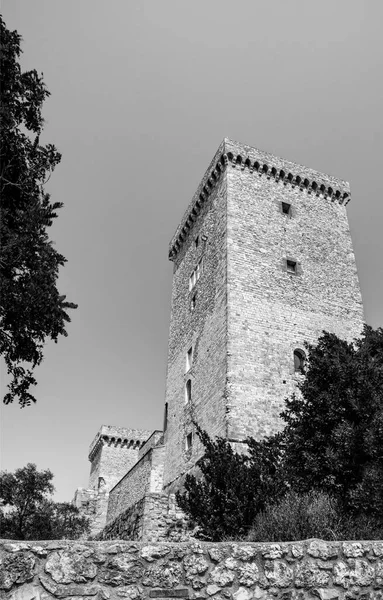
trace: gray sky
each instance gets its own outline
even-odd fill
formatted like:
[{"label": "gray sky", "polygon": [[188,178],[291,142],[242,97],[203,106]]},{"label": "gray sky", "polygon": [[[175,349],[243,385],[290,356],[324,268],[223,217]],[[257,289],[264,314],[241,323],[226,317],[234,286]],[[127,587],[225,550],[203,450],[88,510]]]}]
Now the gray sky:
[{"label": "gray sky", "polygon": [[53,142],[64,155],[48,186],[53,200],[65,203],[50,234],[68,261],[59,279],[60,290],[79,306],[68,327],[69,338],[47,345],[44,362],[38,371],[37,405],[21,410],[17,404],[2,408],[2,469],[13,470],[31,461],[54,472],[58,500],[70,500],[76,487],[88,485],[87,449],[101,423],[149,429],[162,427],[172,268],[167,259],[168,242],[222,138],[226,136],[351,182],[352,198],[348,211],[368,324],[383,327],[383,208],[381,179],[383,147],[383,45],[381,31],[383,4],[380,0],[273,0],[242,0],[236,3],[228,0],[51,0],[3,0],[2,9],[7,26],[24,36],[22,68],[40,70],[52,95],[45,105],[45,142]]}]

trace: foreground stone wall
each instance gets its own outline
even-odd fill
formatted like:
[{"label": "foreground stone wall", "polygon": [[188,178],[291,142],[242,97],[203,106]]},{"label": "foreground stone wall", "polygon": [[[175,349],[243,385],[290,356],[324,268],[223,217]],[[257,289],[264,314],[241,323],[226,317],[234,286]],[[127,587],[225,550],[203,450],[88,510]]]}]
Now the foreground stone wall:
[{"label": "foreground stone wall", "polygon": [[275,544],[222,543],[218,544],[206,543],[164,544],[149,545],[131,542],[87,542],[83,543],[63,541],[49,542],[3,542],[0,548],[2,565],[0,585],[5,600],[45,600],[54,598],[112,600],[123,598],[138,600],[149,598],[188,598],[192,600],[212,598],[219,600],[305,600],[311,598],[326,600],[348,599],[381,600],[383,596],[383,542],[337,542],[329,543],[318,540]]}]

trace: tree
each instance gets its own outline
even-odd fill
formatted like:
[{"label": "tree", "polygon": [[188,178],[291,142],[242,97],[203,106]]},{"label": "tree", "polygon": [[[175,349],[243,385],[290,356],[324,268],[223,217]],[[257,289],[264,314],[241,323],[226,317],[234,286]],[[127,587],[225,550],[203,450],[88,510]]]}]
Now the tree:
[{"label": "tree", "polygon": [[290,484],[298,493],[317,489],[335,497],[347,512],[383,515],[383,328],[375,330],[366,325],[361,338],[352,344],[340,339],[334,334],[324,332],[316,346],[306,344],[309,354],[309,367],[304,380],[300,386],[300,393],[286,401],[286,410],[281,414],[286,424],[283,437],[285,445],[284,470]]},{"label": "tree", "polygon": [[58,202],[51,203],[49,194],[44,192],[44,185],[62,157],[52,144],[40,145],[40,136],[43,129],[42,106],[45,99],[50,95],[44,84],[43,79],[35,70],[22,73],[19,62],[21,36],[15,31],[9,31],[0,16],[1,50],[1,92],[0,197],[1,220],[0,227],[0,282],[1,288],[0,311],[0,353],[4,358],[11,381],[8,392],[3,399],[6,405],[18,397],[21,407],[37,401],[28,389],[37,383],[32,370],[43,360],[43,346],[47,337],[57,342],[59,335],[66,335],[65,324],[70,321],[67,310],[78,306],[65,300],[65,295],[60,295],[56,285],[60,267],[67,261],[53,246],[47,232],[62,205]]},{"label": "tree", "polygon": [[23,540],[58,539],[66,538],[75,539],[89,530],[88,519],[80,514],[78,508],[68,503],[54,503],[49,496],[55,491],[52,483],[53,475],[50,470],[38,471],[35,465],[30,463],[25,467],[18,469],[13,473],[0,473],[0,496],[2,507],[0,513],[0,527],[3,538]]},{"label": "tree", "polygon": [[244,535],[251,526],[256,514],[265,507],[267,500],[271,497],[276,499],[284,494],[285,487],[278,474],[281,455],[281,448],[278,436],[259,442],[253,439],[247,439],[247,454],[236,453],[229,442],[221,437],[214,441],[195,424],[197,433],[205,448],[204,456],[196,463],[202,476],[187,474],[185,480],[184,491],[176,493],[177,503],[200,529],[200,534],[212,540],[219,540],[226,536],[236,537]]},{"label": "tree", "polygon": [[[299,386],[299,392],[286,401],[286,408],[281,415],[286,425],[283,432],[260,441],[247,439],[248,455],[237,455],[228,441],[218,438],[215,442],[197,427],[197,431],[205,449],[205,455],[197,462],[201,476],[186,475],[184,491],[177,494],[177,502],[191,520],[199,526],[203,534],[213,540],[243,536],[255,521],[251,539],[260,539],[264,534],[280,537],[280,531],[313,531],[313,513],[322,524],[321,532],[326,529],[325,523],[337,522],[337,531],[356,539],[375,531],[379,536],[383,530],[383,329],[365,326],[362,337],[352,343],[339,339],[336,335],[324,332],[315,346],[306,344],[309,357],[305,378]],[[302,507],[294,512],[289,508],[292,504]],[[308,514],[312,522],[304,522]]]}]

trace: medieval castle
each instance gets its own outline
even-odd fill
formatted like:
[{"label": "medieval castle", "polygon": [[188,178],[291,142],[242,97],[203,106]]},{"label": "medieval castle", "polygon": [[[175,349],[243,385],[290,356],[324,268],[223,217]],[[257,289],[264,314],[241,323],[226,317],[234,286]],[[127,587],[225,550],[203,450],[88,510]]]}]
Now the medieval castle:
[{"label": "medieval castle", "polygon": [[347,182],[224,138],[211,162],[170,243],[169,257],[174,267],[163,431],[148,431],[102,426],[90,446],[89,455],[91,466],[89,489],[77,489],[74,502],[92,518],[92,533],[105,537],[157,541],[175,531],[182,516],[174,501],[174,492],[181,486],[184,474],[192,468],[202,453],[202,447],[193,430],[194,420],[212,436],[225,437],[239,446],[247,436],[264,437],[281,427],[279,416],[285,398],[293,392],[304,371],[305,356],[304,341],[314,343],[324,329],[350,341],[360,335],[364,319],[362,301],[346,212],[351,190]]}]

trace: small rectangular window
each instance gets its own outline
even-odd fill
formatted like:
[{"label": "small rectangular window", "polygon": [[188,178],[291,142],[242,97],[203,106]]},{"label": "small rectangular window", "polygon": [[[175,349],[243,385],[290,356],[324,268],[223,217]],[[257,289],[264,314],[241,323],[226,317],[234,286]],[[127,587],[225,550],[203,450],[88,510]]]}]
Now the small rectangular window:
[{"label": "small rectangular window", "polygon": [[202,257],[198,262],[195,268],[191,274],[189,278],[189,291],[191,291],[194,287],[199,279],[202,272]]},{"label": "small rectangular window", "polygon": [[196,306],[196,298],[197,296],[198,295],[194,294],[191,300],[190,308],[192,312],[195,310]]},{"label": "small rectangular window", "polygon": [[296,274],[297,270],[297,265],[296,261],[286,259],[288,260],[286,262],[287,272]]},{"label": "small rectangular window", "polygon": [[188,379],[185,386],[185,402],[186,404],[192,401],[192,383],[190,379]]},{"label": "small rectangular window", "polygon": [[185,447],[186,451],[190,451],[192,449],[193,441],[193,433],[191,432],[187,434],[186,438]]},{"label": "small rectangular window", "polygon": [[282,210],[283,214],[287,214],[285,215],[291,216],[291,204],[284,202],[282,202]]},{"label": "small rectangular window", "polygon": [[189,371],[192,365],[193,359],[193,347],[190,347],[186,354],[186,372]]}]

